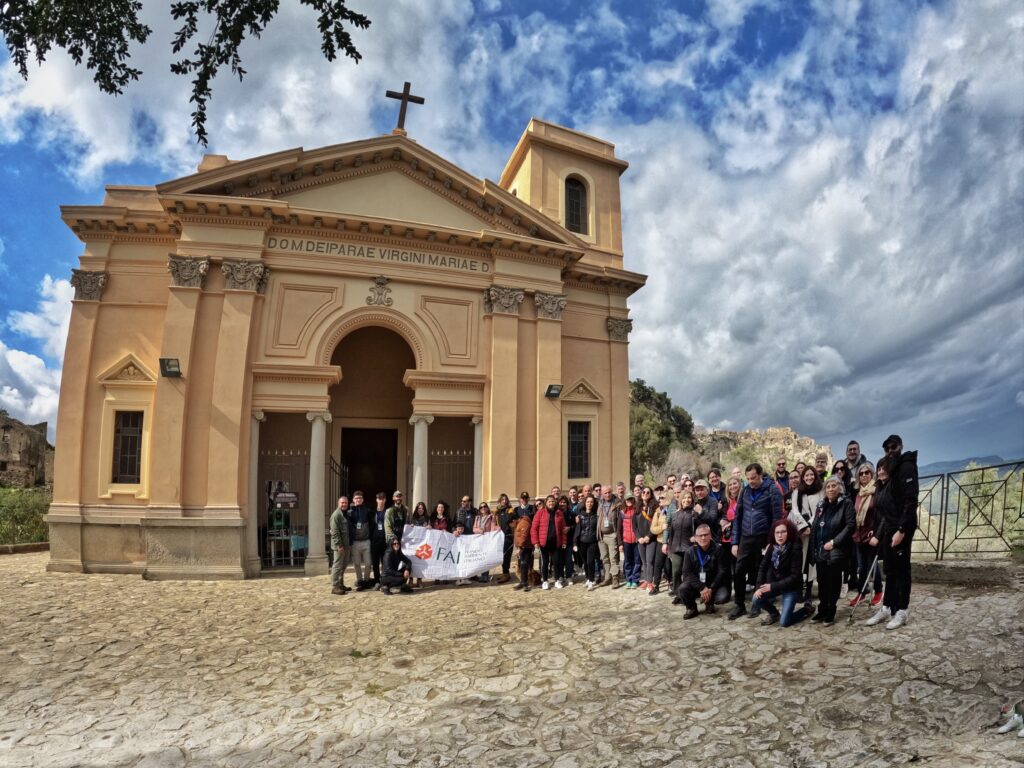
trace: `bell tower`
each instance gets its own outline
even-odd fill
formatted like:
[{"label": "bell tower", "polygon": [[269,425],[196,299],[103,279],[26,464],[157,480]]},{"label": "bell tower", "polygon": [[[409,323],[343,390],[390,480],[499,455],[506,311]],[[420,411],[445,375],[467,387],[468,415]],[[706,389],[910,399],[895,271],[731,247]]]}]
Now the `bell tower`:
[{"label": "bell tower", "polygon": [[616,157],[614,145],[601,139],[533,118],[520,138],[500,178],[500,185],[543,214],[568,229],[589,245],[589,256],[598,263],[622,269],[621,211],[619,177],[628,166],[627,162]]}]

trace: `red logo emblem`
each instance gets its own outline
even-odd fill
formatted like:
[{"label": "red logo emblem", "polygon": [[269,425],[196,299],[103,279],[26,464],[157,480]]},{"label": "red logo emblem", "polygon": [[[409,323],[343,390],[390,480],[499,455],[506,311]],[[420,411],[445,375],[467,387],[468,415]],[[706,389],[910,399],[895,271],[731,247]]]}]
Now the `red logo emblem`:
[{"label": "red logo emblem", "polygon": [[417,548],[415,555],[418,559],[425,560],[429,560],[432,556],[433,552],[431,546],[428,544],[424,543]]}]

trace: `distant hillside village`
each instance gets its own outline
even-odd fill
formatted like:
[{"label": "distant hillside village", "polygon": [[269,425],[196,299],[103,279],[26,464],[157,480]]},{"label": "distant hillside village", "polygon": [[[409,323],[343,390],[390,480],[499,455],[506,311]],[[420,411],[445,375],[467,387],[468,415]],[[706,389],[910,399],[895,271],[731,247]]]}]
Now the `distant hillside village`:
[{"label": "distant hillside village", "polygon": [[0,409],[0,487],[19,487],[24,488],[52,484],[54,449],[47,442],[47,422],[31,425],[27,425],[11,417]]}]

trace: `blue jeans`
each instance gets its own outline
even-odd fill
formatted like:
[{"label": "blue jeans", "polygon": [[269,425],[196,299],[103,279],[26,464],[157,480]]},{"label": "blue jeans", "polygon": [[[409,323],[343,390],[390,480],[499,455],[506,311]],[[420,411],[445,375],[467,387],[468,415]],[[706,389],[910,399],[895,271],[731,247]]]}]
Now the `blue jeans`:
[{"label": "blue jeans", "polygon": [[639,545],[636,543],[623,543],[624,574],[624,578],[627,583],[634,583],[638,584],[640,580],[641,566],[639,551]]},{"label": "blue jeans", "polygon": [[[805,608],[794,610],[796,604],[801,598],[801,590],[793,590],[781,594],[782,604],[781,617],[779,621],[781,627],[788,627],[801,621],[807,617],[807,612]],[[754,598],[752,605],[752,611],[762,608],[770,614],[775,615],[779,613],[774,604],[777,595],[770,593],[766,595]]]}]

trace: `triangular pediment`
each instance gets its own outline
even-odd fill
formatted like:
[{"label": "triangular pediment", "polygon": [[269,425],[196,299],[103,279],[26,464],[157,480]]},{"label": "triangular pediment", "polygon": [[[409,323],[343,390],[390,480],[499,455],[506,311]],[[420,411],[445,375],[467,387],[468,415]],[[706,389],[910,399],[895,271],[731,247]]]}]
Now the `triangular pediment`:
[{"label": "triangular pediment", "polygon": [[399,170],[388,170],[353,177],[330,184],[321,184],[284,193],[278,197],[296,207],[368,217],[385,218],[436,226],[472,230],[491,225],[490,217],[475,214],[418,183]]},{"label": "triangular pediment", "polygon": [[602,397],[594,387],[584,378],[580,378],[571,385],[563,389],[560,399],[564,401],[585,402],[599,403],[603,401]]},{"label": "triangular pediment", "polygon": [[332,212],[351,217],[362,216],[474,231],[491,230],[582,249],[588,245],[556,222],[526,204],[495,183],[479,179],[405,137],[393,135],[312,150],[294,149],[242,161],[222,161],[194,175],[157,185],[157,191],[161,196],[192,195],[278,201],[298,209]]},{"label": "triangular pediment", "polygon": [[105,370],[98,378],[100,384],[133,385],[137,384],[148,385],[156,384],[156,379],[153,373],[133,354],[129,353]]}]

